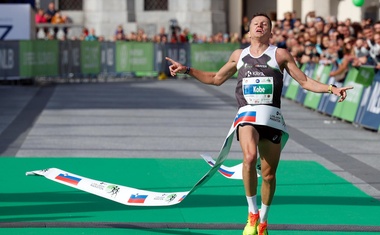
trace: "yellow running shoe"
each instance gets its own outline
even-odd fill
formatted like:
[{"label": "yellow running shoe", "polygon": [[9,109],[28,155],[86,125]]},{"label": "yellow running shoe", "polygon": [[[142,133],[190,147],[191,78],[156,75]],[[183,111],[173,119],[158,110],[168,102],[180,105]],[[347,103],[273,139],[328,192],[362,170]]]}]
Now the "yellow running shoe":
[{"label": "yellow running shoe", "polygon": [[258,235],[268,235],[267,226],[267,222],[263,222],[265,223],[260,223],[258,226]]},{"label": "yellow running shoe", "polygon": [[243,232],[243,235],[256,235],[257,233],[257,227],[259,223],[259,213],[255,214],[254,215],[251,211],[248,216],[247,224],[246,225]]}]

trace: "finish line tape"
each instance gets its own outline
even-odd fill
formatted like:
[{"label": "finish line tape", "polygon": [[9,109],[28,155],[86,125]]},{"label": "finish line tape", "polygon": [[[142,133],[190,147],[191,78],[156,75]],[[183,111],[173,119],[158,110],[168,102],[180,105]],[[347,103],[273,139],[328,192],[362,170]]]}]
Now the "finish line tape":
[{"label": "finish line tape", "polygon": [[125,205],[136,206],[170,206],[180,203],[189,195],[208,181],[216,172],[220,172],[225,177],[233,179],[242,179],[242,168],[241,164],[231,167],[224,166],[223,163],[227,158],[233,141],[235,131],[237,126],[242,123],[249,123],[257,125],[267,125],[282,130],[283,134],[281,144],[283,148],[288,138],[286,127],[279,109],[269,106],[258,105],[260,106],[245,106],[240,108],[224,142],[216,160],[213,160],[211,156],[205,155],[201,155],[204,160],[212,167],[189,191],[177,192],[157,192],[144,190],[96,180],[88,178],[56,168],[51,168],[26,172],[26,176],[42,176],[53,181],[108,199]]}]

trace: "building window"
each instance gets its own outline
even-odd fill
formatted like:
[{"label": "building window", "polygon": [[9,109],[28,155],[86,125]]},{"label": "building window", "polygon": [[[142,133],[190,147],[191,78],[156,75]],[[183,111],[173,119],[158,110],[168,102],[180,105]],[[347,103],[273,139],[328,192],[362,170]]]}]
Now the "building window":
[{"label": "building window", "polygon": [[59,3],[58,9],[61,10],[74,10],[82,11],[83,9],[83,0],[60,0]]},{"label": "building window", "polygon": [[168,0],[145,0],[144,3],[144,10],[147,11],[167,11],[168,9]]},{"label": "building window", "polygon": [[127,18],[128,22],[136,22],[135,9],[135,0],[127,0]]}]

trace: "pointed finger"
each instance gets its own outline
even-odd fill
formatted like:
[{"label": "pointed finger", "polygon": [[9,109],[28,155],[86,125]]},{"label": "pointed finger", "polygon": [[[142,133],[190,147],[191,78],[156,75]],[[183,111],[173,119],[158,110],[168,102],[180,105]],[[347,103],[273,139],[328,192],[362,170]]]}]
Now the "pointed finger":
[{"label": "pointed finger", "polygon": [[173,64],[175,63],[175,61],[168,57],[165,57],[165,59]]}]

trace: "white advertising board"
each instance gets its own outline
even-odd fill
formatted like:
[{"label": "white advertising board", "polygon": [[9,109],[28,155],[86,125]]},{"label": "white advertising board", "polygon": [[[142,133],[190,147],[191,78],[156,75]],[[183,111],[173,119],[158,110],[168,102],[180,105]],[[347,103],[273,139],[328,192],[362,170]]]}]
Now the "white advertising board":
[{"label": "white advertising board", "polygon": [[35,21],[34,16],[35,14],[32,8],[29,4],[0,4],[0,40],[26,40],[35,39]]}]

